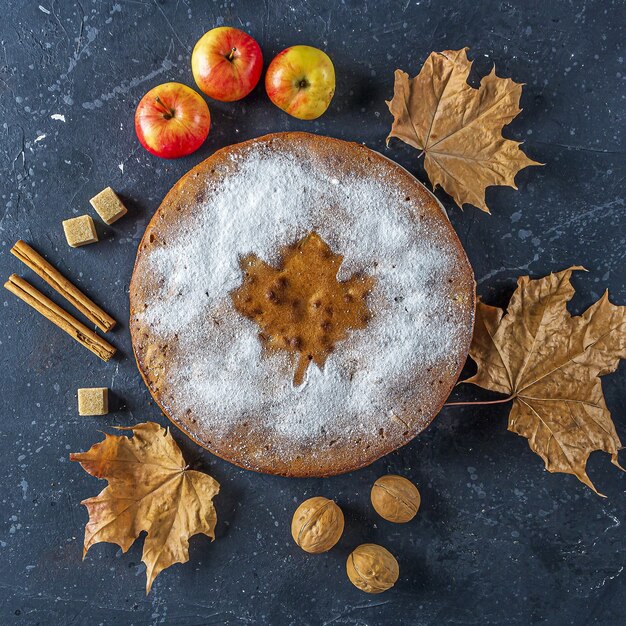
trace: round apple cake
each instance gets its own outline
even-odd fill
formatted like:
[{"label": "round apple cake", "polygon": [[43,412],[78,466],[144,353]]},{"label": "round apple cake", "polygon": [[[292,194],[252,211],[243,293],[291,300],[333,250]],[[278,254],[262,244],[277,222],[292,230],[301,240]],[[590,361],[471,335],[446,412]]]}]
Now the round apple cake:
[{"label": "round apple cake", "polygon": [[217,455],[247,469],[289,476],[327,476],[360,468],[407,443],[434,419],[455,383],[468,353],[474,323],[475,285],[469,261],[441,205],[429,191],[403,168],[362,145],[305,133],[277,133],[221,149],[181,178],[167,195],[148,226],[139,247],[130,288],[131,333],[136,360],[148,388],[165,414],[192,439]]}]

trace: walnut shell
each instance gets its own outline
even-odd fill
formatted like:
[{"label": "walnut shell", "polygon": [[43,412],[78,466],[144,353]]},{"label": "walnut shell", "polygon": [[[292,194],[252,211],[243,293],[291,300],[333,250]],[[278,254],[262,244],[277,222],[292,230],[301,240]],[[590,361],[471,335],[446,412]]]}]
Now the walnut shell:
[{"label": "walnut shell", "polygon": [[359,589],[365,592],[374,594],[381,593],[391,588],[399,578],[399,567],[397,561],[393,555],[383,547],[375,544],[361,544],[349,555],[346,565],[347,574],[351,582]]},{"label": "walnut shell", "polygon": [[296,510],[292,519],[291,530],[294,541],[305,551],[311,553],[321,553],[330,550],[338,541],[343,533],[344,525],[344,517],[342,511],[335,502],[324,497],[313,497],[303,502]]},{"label": "walnut shell", "polygon": [[416,514],[419,508],[421,500],[419,491],[413,483],[404,477],[389,474],[381,477],[373,485],[370,496],[373,507],[380,516],[389,521],[396,523],[404,523],[410,521]]}]

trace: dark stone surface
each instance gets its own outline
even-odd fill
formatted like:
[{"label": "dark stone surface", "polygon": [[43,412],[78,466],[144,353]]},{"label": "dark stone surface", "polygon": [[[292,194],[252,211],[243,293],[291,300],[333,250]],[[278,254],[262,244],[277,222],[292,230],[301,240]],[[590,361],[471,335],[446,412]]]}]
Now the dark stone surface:
[{"label": "dark stone surface", "polygon": [[[470,46],[477,79],[496,62],[499,74],[525,83],[522,114],[506,130],[506,136],[524,140],[527,153],[547,166],[523,171],[517,176],[520,192],[505,187],[488,191],[493,217],[467,207],[463,213],[439,192],[474,266],[480,295],[490,303],[505,304],[519,274],[540,275],[578,263],[590,270],[573,278],[577,291],[571,310],[581,311],[609,287],[615,302],[626,304],[624,176],[624,2],[606,1],[356,2],[326,3],[319,0],[215,2],[175,0],[41,1],[5,0],[0,21],[0,229],[2,278],[16,271],[44,288],[7,250],[20,237],[34,244],[120,320],[128,319],[127,291],[136,247],[147,222],[168,189],[184,172],[219,147],[271,131],[303,129],[365,143],[397,160],[425,181],[416,152],[396,141],[384,148],[391,121],[384,102],[392,94],[393,70],[399,67],[415,74],[430,51]],[[624,519],[626,478],[599,452],[588,463],[591,477],[608,498],[603,500],[569,476],[547,474],[524,440],[506,431],[506,406],[444,410],[429,429],[413,443],[362,471],[327,480],[287,480],[241,471],[204,451],[173,430],[191,466],[211,472],[222,484],[216,542],[198,536],[191,541],[190,562],[163,572],[146,598],[140,541],[123,556],[116,546],[99,544],[80,562],[86,512],[79,502],[105,486],[68,461],[69,451],[84,450],[100,438],[100,429],[152,419],[167,424],[143,385],[132,358],[126,321],[112,335],[120,357],[104,365],[5,291],[1,300],[0,357],[2,393],[0,439],[0,624],[391,624],[614,624],[626,622]],[[169,163],[149,156],[137,143],[131,121],[136,103],[148,88],[171,79],[193,85],[188,56],[202,32],[221,23],[242,27],[258,39],[268,60],[285,46],[305,42],[326,49],[337,65],[337,94],[328,114],[313,124],[290,119],[268,102],[261,86],[241,104],[210,103],[214,125],[205,147],[189,158]],[[346,512],[346,531],[337,548],[323,556],[306,556],[289,537],[289,520],[298,501],[319,493],[336,499]],[[400,558],[401,579],[394,591],[370,597],[351,587],[343,567],[350,549],[363,541],[381,542]],[[60,220],[89,211],[88,198],[110,184],[129,202],[130,214],[110,228],[97,223],[102,242],[76,251],[66,247]],[[367,500],[372,481],[388,471],[413,478],[423,493],[423,507],[414,522],[401,527],[377,519]],[[106,418],[77,417],[76,388],[103,385],[113,389],[116,410]],[[626,368],[604,379],[604,389],[619,432],[626,438]],[[457,389],[455,397],[486,398],[487,393]]]}]

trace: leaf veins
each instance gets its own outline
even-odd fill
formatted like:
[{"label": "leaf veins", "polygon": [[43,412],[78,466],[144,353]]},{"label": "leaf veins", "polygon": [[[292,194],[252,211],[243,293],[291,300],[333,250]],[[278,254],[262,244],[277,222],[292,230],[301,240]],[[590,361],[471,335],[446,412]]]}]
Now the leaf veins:
[{"label": "leaf veins", "polygon": [[394,120],[387,141],[393,136],[420,150],[425,156],[424,166],[434,188],[441,186],[461,208],[467,202],[489,213],[485,198],[485,189],[491,185],[506,185],[516,189],[514,178],[518,171],[528,166],[541,164],[530,159],[519,149],[520,143],[502,137],[502,128],[509,123],[520,113],[519,102],[523,85],[496,76],[494,67],[489,75],[483,78],[477,90],[466,83],[472,66],[465,49],[431,53],[417,76],[411,80],[404,71],[396,70],[393,99],[387,103]]},{"label": "leaf veins", "polygon": [[610,304],[607,292],[581,316],[570,316],[566,305],[575,293],[570,281],[572,271],[584,268],[573,267],[534,281],[527,276],[520,277],[506,313],[501,309],[479,302],[474,336],[469,354],[478,366],[477,374],[463,382],[512,396],[513,404],[509,417],[509,430],[527,438],[531,449],[542,458],[548,471],[570,473],[598,493],[586,472],[586,463],[592,451],[601,450],[610,454],[614,464],[619,467],[618,454],[621,444],[604,399],[600,377],[616,370],[620,360],[626,357],[626,307]]}]

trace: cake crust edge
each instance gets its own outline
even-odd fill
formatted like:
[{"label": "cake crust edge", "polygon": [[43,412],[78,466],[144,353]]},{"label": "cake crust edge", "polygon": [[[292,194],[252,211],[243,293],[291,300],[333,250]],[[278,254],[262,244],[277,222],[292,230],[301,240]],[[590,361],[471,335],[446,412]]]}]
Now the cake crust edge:
[{"label": "cake crust edge", "polygon": [[[139,244],[129,287],[130,309],[129,327],[134,358],[142,378],[155,402],[170,421],[195,443],[220,458],[246,470],[288,477],[328,477],[361,469],[409,443],[429,426],[438,414],[455,385],[466,361],[471,341],[475,319],[476,285],[472,269],[466,253],[439,200],[419,181],[404,168],[387,157],[361,144],[303,132],[277,132],[221,148],[183,175],[168,192],[148,223]],[[387,446],[379,446],[371,453],[334,455],[333,463],[319,465],[301,462],[262,464],[256,463],[243,452],[232,454],[228,450],[210,444],[200,438],[189,424],[177,419],[170,414],[154,385],[143,355],[139,354],[141,324],[134,321],[136,293],[142,293],[137,269],[142,259],[142,253],[151,243],[150,238],[163,213],[170,207],[179,205],[183,189],[196,189],[193,179],[204,180],[204,175],[223,159],[228,158],[234,150],[240,150],[256,143],[270,143],[274,141],[312,141],[318,144],[326,144],[329,149],[355,150],[384,163],[421,188],[423,195],[419,200],[429,202],[430,207],[442,212],[452,234],[456,253],[464,266],[459,269],[460,283],[468,297],[467,305],[468,323],[462,348],[458,350],[464,357],[460,358],[455,373],[447,376],[434,410],[424,419],[418,419],[391,434]]]}]

